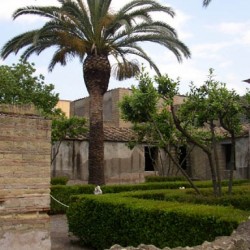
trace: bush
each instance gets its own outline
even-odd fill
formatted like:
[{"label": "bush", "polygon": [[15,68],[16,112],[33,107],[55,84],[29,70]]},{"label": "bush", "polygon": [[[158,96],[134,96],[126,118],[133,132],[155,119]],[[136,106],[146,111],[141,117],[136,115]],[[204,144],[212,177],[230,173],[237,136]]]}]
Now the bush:
[{"label": "bush", "polygon": [[56,214],[65,213],[67,210],[67,206],[69,206],[71,201],[71,197],[72,195],[83,194],[92,194],[94,189],[94,186],[92,185],[82,185],[70,186],[60,185],[56,185],[51,187],[51,195],[56,199],[62,203],[66,205],[66,206],[60,204],[52,198],[51,197],[51,202],[50,209],[51,207],[50,214]]},{"label": "bush", "polygon": [[[103,186],[101,187],[104,194],[111,193],[116,193],[133,191],[133,192],[141,190],[162,190],[166,191],[168,189],[178,189],[183,186],[186,188],[190,188],[190,183],[183,181],[176,181],[174,182],[153,182],[138,184],[111,185]],[[93,194],[94,190],[94,185],[77,185],[71,186],[55,185],[51,187],[51,195],[64,204],[69,205],[70,203],[70,198],[72,195],[85,194]],[[51,209],[50,213],[54,214],[59,213],[65,213],[68,208],[51,199]],[[213,186],[211,181],[197,181],[195,183],[197,187],[202,188],[203,192],[213,192],[205,188]],[[233,187],[234,193],[237,192],[242,195],[246,187],[245,185],[243,190],[241,186],[239,187]],[[240,208],[246,207],[248,203],[248,199],[242,200]],[[189,193],[194,195],[196,193],[191,189],[185,189],[185,193]],[[246,180],[242,181],[238,181],[239,185],[243,185],[243,183],[246,183]],[[169,196],[168,199],[175,200],[175,197]],[[157,199],[155,192],[155,197],[151,199]],[[227,185],[226,181],[222,185]],[[190,202],[194,202],[191,197]],[[235,201],[233,204],[240,203]],[[182,198],[178,197],[179,201]],[[188,200],[183,200],[186,202]],[[249,179],[247,182],[249,183]],[[250,188],[250,184],[248,187]],[[206,201],[206,199],[203,200]]]},{"label": "bush", "polygon": [[[240,187],[234,187],[233,195],[229,195],[225,194],[220,197],[214,197],[212,188],[207,188],[201,189],[201,195],[197,195],[194,191],[190,189],[180,190],[161,190],[143,191],[139,191],[132,193],[133,197],[144,199],[158,200],[173,201],[188,203],[198,204],[211,205],[230,206],[239,209],[243,210],[250,211],[250,185],[241,186]],[[224,188],[223,191],[226,192],[227,188]]]},{"label": "bush", "polygon": [[52,177],[51,180],[51,185],[66,185],[69,179],[67,176],[61,176],[59,177]]},{"label": "bush", "polygon": [[186,181],[186,178],[183,176],[146,176],[145,178],[145,182],[165,182]]},{"label": "bush", "polygon": [[148,244],[152,244],[160,248],[167,247],[187,246],[186,245],[192,246],[200,244],[206,240],[211,241],[220,235],[230,235],[233,230],[237,227],[239,223],[247,219],[250,213],[228,207],[197,205],[185,203],[147,200],[140,200],[133,197],[126,197],[130,194],[106,194],[98,196],[92,195],[86,195],[75,197],[75,202],[71,204],[70,208],[68,209],[67,214],[69,225],[69,230],[81,239],[84,244],[91,246],[97,249],[104,249],[109,248],[116,243],[125,246],[131,245],[136,246],[141,243]]}]

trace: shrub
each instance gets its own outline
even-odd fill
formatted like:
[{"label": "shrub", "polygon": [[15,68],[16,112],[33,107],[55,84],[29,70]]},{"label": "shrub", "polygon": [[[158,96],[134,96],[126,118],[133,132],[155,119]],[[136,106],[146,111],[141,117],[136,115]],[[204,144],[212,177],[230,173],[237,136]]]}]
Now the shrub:
[{"label": "shrub", "polygon": [[186,181],[186,178],[183,176],[156,176],[150,175],[152,176],[146,176],[145,178],[145,182],[166,182],[181,181]]},{"label": "shrub", "polygon": [[[133,192],[141,190],[162,190],[166,191],[168,189],[179,189],[179,187],[183,186],[187,188],[190,188],[190,183],[183,181],[177,181],[173,182],[152,182],[139,184],[109,185],[101,187],[104,194],[111,193],[117,193],[124,192],[133,191]],[[93,194],[94,189],[94,185],[78,185],[70,186],[56,185],[51,187],[51,195],[64,204],[69,205],[70,203],[70,198],[72,195],[85,194]],[[68,208],[51,199],[51,209],[50,213],[54,214],[59,213],[65,213]],[[198,181],[195,183],[197,187],[202,188],[203,192],[213,192],[205,188],[213,186],[211,181]],[[237,186],[233,188],[234,192],[238,192],[240,194],[244,194],[246,187],[245,185],[243,189],[241,186],[237,187]],[[240,208],[247,207],[248,199],[244,200],[242,199]],[[194,195],[196,193],[192,189],[185,189],[185,193],[189,193]],[[167,199],[176,200],[176,198],[170,195]],[[239,184],[242,185],[247,182],[240,181]],[[156,197],[157,194],[155,193],[155,197],[151,199],[159,199],[159,197]],[[191,203],[194,202],[193,198],[189,198]],[[180,196],[177,200],[181,201]],[[234,204],[240,203],[235,201]],[[224,181],[224,185],[228,184]],[[250,191],[250,184],[248,187]],[[187,202],[187,200],[183,200]],[[206,201],[206,199],[203,200]]]},{"label": "shrub", "polygon": [[51,201],[51,206],[50,214],[55,214],[64,213],[67,211],[67,207],[65,207],[70,205],[71,200],[70,200],[72,195],[83,194],[92,194],[94,189],[94,186],[92,185],[82,185],[70,186],[60,185],[56,185],[51,187],[51,195],[56,199],[62,203],[66,205],[66,206],[60,204],[52,198]]},{"label": "shrub", "polygon": [[239,223],[247,219],[249,213],[229,207],[198,205],[185,203],[147,200],[140,200],[133,197],[126,197],[130,194],[105,194],[100,196],[86,195],[75,197],[75,202],[73,202],[67,212],[69,226],[69,230],[81,239],[85,245],[89,245],[97,249],[104,249],[109,248],[116,243],[125,246],[131,245],[136,246],[141,243],[148,244],[152,244],[160,248],[167,247],[187,246],[186,245],[192,246],[200,244],[206,240],[211,241],[216,237],[220,235],[230,235],[233,229],[237,227]]},{"label": "shrub", "polygon": [[59,177],[52,177],[51,180],[51,185],[66,185],[69,179],[67,176],[61,176]]},{"label": "shrub", "polygon": [[[207,188],[201,189],[201,195],[197,195],[194,191],[190,189],[180,190],[162,190],[140,191],[134,192],[132,195],[137,198],[144,199],[158,200],[173,201],[196,204],[213,205],[230,206],[239,209],[243,210],[250,211],[250,185],[244,185],[246,186],[235,187],[234,190],[233,195],[229,195],[225,194],[220,197],[214,197],[212,188]],[[224,188],[223,191],[226,192],[227,188]]]}]

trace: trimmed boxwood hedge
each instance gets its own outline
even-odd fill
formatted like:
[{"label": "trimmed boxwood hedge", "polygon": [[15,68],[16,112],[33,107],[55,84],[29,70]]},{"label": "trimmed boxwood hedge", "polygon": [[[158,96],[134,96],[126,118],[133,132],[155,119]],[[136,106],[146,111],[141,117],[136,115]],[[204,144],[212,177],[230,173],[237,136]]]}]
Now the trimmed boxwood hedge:
[{"label": "trimmed boxwood hedge", "polygon": [[244,186],[234,187],[233,195],[227,195],[226,192],[227,188],[223,188],[224,194],[220,197],[214,197],[212,189],[205,188],[200,190],[202,195],[197,195],[194,191],[190,189],[180,190],[161,190],[141,191],[133,192],[132,196],[138,198],[145,199],[158,200],[173,201],[197,204],[212,205],[231,206],[235,208],[243,210],[250,211],[250,185],[242,185]]},{"label": "trimmed boxwood hedge", "polygon": [[51,180],[51,185],[66,185],[69,179],[67,176],[60,176],[58,177],[52,177]]},{"label": "trimmed boxwood hedge", "polygon": [[230,235],[233,229],[237,227],[239,223],[246,220],[250,213],[245,211],[235,209],[228,207],[201,205],[196,205],[187,203],[160,201],[145,200],[129,197],[129,193],[124,194],[106,194],[97,196],[93,195],[83,195],[74,197],[74,201],[68,209],[67,214],[69,225],[69,231],[72,232],[82,240],[84,244],[88,245],[101,250],[108,248],[115,244],[119,244],[125,246],[131,245],[136,246],[141,243],[148,244],[152,244],[160,248],[166,247],[191,246],[200,244],[206,240],[211,241],[217,236],[222,235]]},{"label": "trimmed boxwood hedge", "polygon": [[[94,189],[94,185],[77,185],[73,186],[59,185],[53,185],[55,186],[51,186],[51,195],[56,199],[62,203],[68,206],[70,205],[70,198],[72,195],[83,194],[92,194]],[[55,201],[52,197],[50,207],[51,207],[50,212],[50,214],[57,214],[64,213],[67,211],[67,207],[64,206]]]},{"label": "trimmed boxwood hedge", "polygon": [[[109,185],[101,187],[104,194],[109,193],[117,193],[130,191],[143,190],[148,190],[171,189],[178,189],[183,186],[186,188],[190,188],[190,184],[185,181],[177,181],[173,182],[152,182],[139,184]],[[51,195],[64,204],[69,205],[70,203],[70,196],[80,194],[93,194],[94,190],[94,185],[77,185],[71,186],[59,185],[51,186]],[[51,199],[51,207],[50,214],[62,213],[66,213],[67,208],[63,206]],[[197,187],[202,188],[212,187],[212,181],[196,181],[195,183]],[[250,180],[235,180],[233,185],[242,185],[246,183],[250,183]],[[223,180],[223,185],[226,186],[228,182]],[[193,192],[191,188],[189,192]],[[233,190],[234,190],[238,187],[234,187]]]}]

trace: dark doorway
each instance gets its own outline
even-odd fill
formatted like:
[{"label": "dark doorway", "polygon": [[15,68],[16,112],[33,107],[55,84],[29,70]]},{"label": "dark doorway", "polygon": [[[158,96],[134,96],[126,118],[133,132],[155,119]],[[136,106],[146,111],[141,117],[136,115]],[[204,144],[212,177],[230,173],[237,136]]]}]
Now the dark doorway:
[{"label": "dark doorway", "polygon": [[[222,145],[224,149],[225,161],[226,170],[230,170],[231,169],[232,161],[232,150],[231,145],[229,142],[228,144],[224,144]],[[235,167],[234,168],[235,170]]]},{"label": "dark doorway", "polygon": [[186,146],[180,146],[178,149],[178,153],[179,153],[178,157],[179,159],[179,163],[181,166],[183,170],[187,170],[187,150]]},{"label": "dark doorway", "polygon": [[155,167],[158,154],[158,150],[157,147],[151,147],[145,146],[147,147],[144,147],[145,166],[145,171],[155,171]]}]

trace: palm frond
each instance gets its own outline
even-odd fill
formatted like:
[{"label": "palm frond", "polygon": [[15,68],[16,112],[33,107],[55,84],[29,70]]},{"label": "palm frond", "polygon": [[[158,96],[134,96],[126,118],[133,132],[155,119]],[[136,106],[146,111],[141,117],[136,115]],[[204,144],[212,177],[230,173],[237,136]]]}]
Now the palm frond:
[{"label": "palm frond", "polygon": [[[175,14],[172,8],[162,5],[155,0],[133,0],[126,4],[116,12],[110,10],[111,0],[57,0],[61,5],[60,7],[46,6],[30,6],[23,8],[19,8],[13,15],[14,19],[22,15],[31,14],[48,18],[48,21],[39,29],[27,32],[15,37],[6,43],[1,51],[1,56],[5,58],[12,53],[17,53],[24,49],[23,55],[26,59],[33,54],[39,54],[48,48],[55,47],[56,51],[49,66],[51,71],[57,62],[65,65],[68,59],[78,55],[81,62],[86,55],[93,54],[107,56],[111,55],[118,60],[119,71],[122,78],[134,75],[137,69],[136,63],[127,59],[127,54],[141,58],[149,62],[150,66],[160,75],[158,67],[139,45],[143,42],[151,42],[162,46],[173,52],[179,62],[181,62],[183,57],[190,58],[190,52],[187,46],[179,40],[176,31],[166,21],[154,21],[150,13],[157,12],[162,12],[173,18]],[[128,71],[127,75],[123,72]],[[211,1],[206,0],[207,3]]]},{"label": "palm frond", "polygon": [[159,76],[161,75],[160,71],[156,65],[153,61],[143,49],[139,46],[135,44],[129,44],[131,45],[127,48],[121,48],[119,47],[116,52],[117,52],[116,57],[119,55],[134,55],[139,57],[142,58],[149,63],[150,67],[154,69],[157,75]]},{"label": "palm frond", "polygon": [[120,12],[128,13],[133,9],[139,7],[150,6],[151,10],[149,11],[156,11],[163,12],[173,17],[175,16],[175,13],[171,7],[164,6],[160,4],[153,0],[142,0],[144,1],[138,0],[134,0],[123,6],[119,11]]},{"label": "palm frond", "polygon": [[28,15],[32,14],[42,16],[40,17],[54,18],[58,18],[58,12],[60,12],[60,8],[59,7],[51,6],[47,7],[31,6],[27,6],[29,7],[20,8],[16,10],[13,14],[13,19],[15,19],[20,16],[23,15]]},{"label": "palm frond", "polygon": [[210,4],[211,0],[203,0],[203,7],[206,7]]},{"label": "palm frond", "polygon": [[122,80],[134,77],[135,76],[140,72],[140,69],[138,61],[134,60],[133,61],[129,61],[125,59],[123,59],[123,61],[113,65],[112,69],[113,73],[113,74],[117,80],[121,81]]}]

